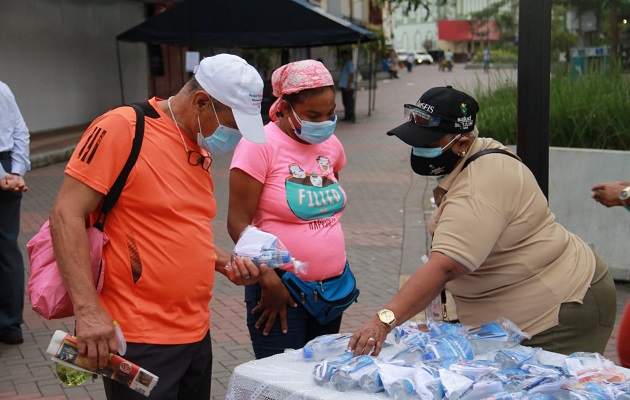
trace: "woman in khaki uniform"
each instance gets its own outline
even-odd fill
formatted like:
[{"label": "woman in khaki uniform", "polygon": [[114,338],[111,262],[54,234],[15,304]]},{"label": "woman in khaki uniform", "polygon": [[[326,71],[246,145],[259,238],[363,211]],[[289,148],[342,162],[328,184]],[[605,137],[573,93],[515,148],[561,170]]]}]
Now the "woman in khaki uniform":
[{"label": "woman in khaki uniform", "polygon": [[603,353],[614,325],[616,312],[616,294],[613,279],[605,264],[599,260],[586,243],[557,223],[532,173],[509,149],[493,139],[479,137],[475,126],[478,103],[470,96],[449,86],[433,88],[424,93],[415,105],[404,105],[407,122],[389,132],[411,146],[411,167],[416,174],[438,177],[438,184],[434,191],[436,206],[429,225],[433,239],[429,261],[415,272],[389,303],[376,315],[355,332],[348,346],[358,354],[378,354],[389,330],[423,310],[446,287],[453,295],[460,320],[465,326],[491,322],[500,317],[508,318],[533,337],[522,344],[564,354],[582,351]]}]

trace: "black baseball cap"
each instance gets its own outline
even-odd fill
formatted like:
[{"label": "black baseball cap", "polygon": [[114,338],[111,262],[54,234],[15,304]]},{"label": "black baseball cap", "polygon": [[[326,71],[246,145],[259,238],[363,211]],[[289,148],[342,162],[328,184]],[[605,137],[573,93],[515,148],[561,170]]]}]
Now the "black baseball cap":
[{"label": "black baseball cap", "polygon": [[409,145],[415,147],[423,147],[437,141],[445,135],[450,133],[461,134],[472,132],[475,125],[476,115],[479,110],[478,104],[474,98],[463,92],[455,89],[451,86],[444,87],[434,87],[423,94],[415,105],[405,104],[405,114],[410,120],[387,132],[388,135],[394,135]]}]

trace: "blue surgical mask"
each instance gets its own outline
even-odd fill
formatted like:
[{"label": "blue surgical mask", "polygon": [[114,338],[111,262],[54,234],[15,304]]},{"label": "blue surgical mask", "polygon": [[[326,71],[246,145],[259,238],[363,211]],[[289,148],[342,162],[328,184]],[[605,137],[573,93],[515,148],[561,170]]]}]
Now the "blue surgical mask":
[{"label": "blue surgical mask", "polygon": [[293,123],[289,118],[289,121],[294,132],[300,139],[312,144],[318,144],[323,142],[330,138],[334,132],[337,120],[337,114],[330,120],[319,122],[304,121],[299,118],[291,106],[292,114],[301,125],[301,129],[299,130],[295,128]]},{"label": "blue surgical mask", "polygon": [[221,154],[229,152],[235,148],[241,139],[241,134],[230,129],[222,125],[217,128],[212,136],[206,138],[200,133],[198,133],[197,142],[199,145],[213,155]]},{"label": "blue surgical mask", "polygon": [[212,136],[205,138],[201,132],[200,120],[198,115],[198,120],[199,130],[197,138],[197,144],[209,152],[210,154],[215,155],[226,153],[232,151],[239,142],[242,136],[239,130],[227,127],[221,124],[219,120],[213,102],[212,106],[215,113],[215,116],[219,125]]},{"label": "blue surgical mask", "polygon": [[413,147],[412,152],[414,156],[425,158],[434,158],[438,157],[442,154],[444,150],[448,148],[457,140],[461,137],[462,134],[458,135],[446,145],[440,149],[440,147],[434,148],[417,147]]}]

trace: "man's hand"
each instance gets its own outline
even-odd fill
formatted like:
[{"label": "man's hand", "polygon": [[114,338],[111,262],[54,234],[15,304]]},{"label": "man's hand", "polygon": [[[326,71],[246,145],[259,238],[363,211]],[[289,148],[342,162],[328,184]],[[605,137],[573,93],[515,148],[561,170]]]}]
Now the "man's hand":
[{"label": "man's hand", "polygon": [[595,185],[592,188],[591,196],[594,200],[607,207],[619,206],[623,205],[619,197],[623,189],[630,186],[630,182],[618,181],[614,181]]},{"label": "man's hand", "polygon": [[87,357],[89,363],[90,369],[94,370],[104,368],[108,362],[110,354],[116,354],[118,350],[118,340],[112,318],[104,308],[99,304],[95,309],[84,309],[76,313],[76,331],[79,354],[81,356]]},{"label": "man's hand", "polygon": [[0,181],[0,190],[3,190],[17,192],[26,192],[28,189],[22,176],[18,174],[8,173]]},{"label": "man's hand", "polygon": [[0,181],[0,190],[10,191],[17,192],[27,192],[28,188],[25,183],[23,177],[18,174],[7,173]]}]

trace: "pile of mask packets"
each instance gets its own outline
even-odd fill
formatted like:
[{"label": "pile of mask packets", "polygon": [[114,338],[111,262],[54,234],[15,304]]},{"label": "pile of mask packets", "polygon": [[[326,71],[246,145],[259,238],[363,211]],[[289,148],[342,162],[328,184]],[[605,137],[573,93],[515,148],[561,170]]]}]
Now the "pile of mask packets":
[{"label": "pile of mask packets", "polygon": [[330,387],[338,391],[359,390],[370,393],[385,392],[387,396],[396,399],[433,399],[466,400],[489,399],[497,400],[518,399],[553,400],[575,399],[580,400],[630,400],[630,380],[616,369],[615,364],[596,353],[575,353],[563,359],[564,365],[552,365],[544,362],[544,353],[541,349],[522,346],[518,343],[529,337],[507,319],[500,319],[493,323],[483,325],[473,331],[462,325],[442,322],[430,322],[419,329],[417,324],[406,323],[391,332],[385,344],[391,346],[386,352],[393,355],[385,358],[365,355],[352,358],[352,353],[344,351],[349,340],[349,334],[326,335],[318,337],[313,341],[326,341],[329,349],[336,348],[337,354],[325,354],[326,358],[313,358],[313,352],[308,354],[309,360],[320,361],[314,365],[312,376],[318,385]]}]

